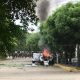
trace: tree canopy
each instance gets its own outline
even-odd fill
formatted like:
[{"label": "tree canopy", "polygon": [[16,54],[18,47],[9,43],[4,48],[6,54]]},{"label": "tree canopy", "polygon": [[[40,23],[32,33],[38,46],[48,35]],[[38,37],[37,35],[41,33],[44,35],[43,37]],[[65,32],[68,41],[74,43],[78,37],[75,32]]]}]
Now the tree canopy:
[{"label": "tree canopy", "polygon": [[39,45],[38,47],[38,43],[40,39],[40,34],[38,33],[32,33],[27,35],[26,44],[26,49],[29,51],[35,51],[35,52],[40,50]]},{"label": "tree canopy", "polygon": [[38,0],[23,0],[25,1],[21,0],[1,0],[0,3],[0,11],[1,15],[0,13],[0,19],[1,21],[6,18],[6,19],[10,19],[11,21],[15,21],[16,19],[20,19],[22,23],[24,23],[25,26],[27,26],[29,21],[30,22],[36,23],[37,19],[37,15],[36,17],[35,13],[36,1]]},{"label": "tree canopy", "polygon": [[[67,3],[67,4],[62,6],[59,8],[54,12],[53,13],[46,21],[42,23],[40,28],[41,32],[42,36],[43,35],[47,45],[54,51],[54,49],[58,51],[58,50],[67,52],[68,53],[74,53],[75,48],[76,44],[80,44],[80,35],[79,37],[80,31],[80,3],[72,4],[74,3]],[[73,58],[73,54],[67,54],[65,55],[69,57],[72,56]]]},{"label": "tree canopy", "polygon": [[[32,24],[36,24],[36,23],[38,19],[36,15],[35,14],[36,1],[38,0],[0,0],[0,52],[2,52],[11,51],[14,46],[16,46],[16,45],[19,39],[20,41],[21,37],[22,39],[23,37],[27,31],[28,26],[29,22],[34,23]],[[14,23],[17,19],[21,20],[21,22],[23,25],[24,26],[19,26]]]}]

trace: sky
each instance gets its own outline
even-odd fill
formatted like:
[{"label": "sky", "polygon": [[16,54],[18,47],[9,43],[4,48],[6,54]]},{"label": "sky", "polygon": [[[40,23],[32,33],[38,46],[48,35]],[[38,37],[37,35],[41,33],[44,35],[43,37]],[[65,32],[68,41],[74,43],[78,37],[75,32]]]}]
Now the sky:
[{"label": "sky", "polygon": [[66,4],[64,3],[72,2],[76,2],[80,1],[80,0],[47,0],[50,1],[50,13],[51,15],[53,11],[60,6]]},{"label": "sky", "polygon": [[[33,33],[38,32],[39,32],[39,27],[31,24],[30,22],[28,27],[34,29]],[[22,23],[20,23],[20,20],[16,20],[15,23],[17,25],[21,25],[22,27]],[[31,33],[33,32],[29,30],[28,32]]]},{"label": "sky", "polygon": [[[60,6],[65,4],[66,3],[71,1],[74,2],[80,1],[80,0],[48,0],[49,2],[50,7],[49,5],[48,16],[49,16],[53,13],[54,9],[55,11],[57,7],[58,8]],[[35,32],[39,32],[39,25],[37,26],[33,25],[32,26],[30,22],[29,27],[29,28],[33,28],[34,29],[33,34]],[[20,20],[17,20],[15,23],[18,25],[22,25],[20,22]],[[36,4],[41,5],[39,3],[43,0],[38,0],[40,1]],[[36,8],[36,13],[38,10],[38,8]],[[31,31],[27,31],[30,32],[31,34]],[[38,13],[37,14],[38,16]]]}]

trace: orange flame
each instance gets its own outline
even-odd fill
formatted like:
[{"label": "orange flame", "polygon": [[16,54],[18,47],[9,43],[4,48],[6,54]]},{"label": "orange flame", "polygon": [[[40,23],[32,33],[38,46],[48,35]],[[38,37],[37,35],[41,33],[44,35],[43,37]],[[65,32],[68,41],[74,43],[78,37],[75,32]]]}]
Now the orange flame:
[{"label": "orange flame", "polygon": [[45,48],[44,48],[43,52],[43,56],[46,57],[50,57],[49,51]]}]

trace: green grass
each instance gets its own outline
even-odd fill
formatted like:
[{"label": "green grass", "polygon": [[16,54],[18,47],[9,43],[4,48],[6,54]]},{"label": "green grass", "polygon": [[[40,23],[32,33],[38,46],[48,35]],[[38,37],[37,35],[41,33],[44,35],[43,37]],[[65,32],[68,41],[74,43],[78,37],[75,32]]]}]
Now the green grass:
[{"label": "green grass", "polygon": [[80,70],[80,67],[76,67],[76,69]]}]

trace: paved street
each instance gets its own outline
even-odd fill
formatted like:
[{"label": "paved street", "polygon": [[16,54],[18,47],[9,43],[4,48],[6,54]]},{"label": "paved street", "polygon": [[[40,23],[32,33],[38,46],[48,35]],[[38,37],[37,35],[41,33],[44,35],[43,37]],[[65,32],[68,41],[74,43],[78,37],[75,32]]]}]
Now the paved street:
[{"label": "paved street", "polygon": [[18,59],[12,60],[0,61],[0,80],[80,80],[80,73],[78,72],[68,72],[63,70],[58,67],[54,66],[50,67],[52,66],[49,67],[41,66],[32,67],[31,64],[31,59],[29,58],[25,58],[27,59]]}]

